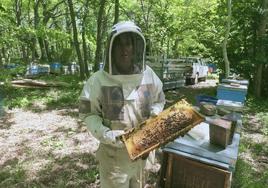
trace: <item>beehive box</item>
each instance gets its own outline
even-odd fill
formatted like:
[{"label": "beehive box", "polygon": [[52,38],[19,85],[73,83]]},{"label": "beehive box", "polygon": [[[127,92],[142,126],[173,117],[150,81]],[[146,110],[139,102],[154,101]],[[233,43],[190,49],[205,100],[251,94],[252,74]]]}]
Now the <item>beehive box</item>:
[{"label": "beehive box", "polygon": [[168,108],[161,113],[156,117],[148,119],[137,127],[129,131],[121,137],[126,146],[130,159],[134,160],[145,155],[154,149],[160,147],[168,142],[173,140],[179,136],[186,134],[188,131],[196,125],[205,120],[203,116],[193,109],[185,100],[181,100],[172,106]]},{"label": "beehive box", "polygon": [[246,99],[247,91],[247,87],[246,85],[242,85],[234,86],[230,84],[219,84],[217,88],[217,98],[219,99],[226,100],[235,101],[239,102],[244,103],[245,99]]},{"label": "beehive box", "polygon": [[190,188],[188,187],[195,188],[230,188],[231,182],[232,173],[225,169],[223,169],[210,165],[202,163],[196,160],[191,159],[177,154],[170,151],[163,151],[163,155],[160,184],[162,188]]},{"label": "beehive box", "polygon": [[237,123],[238,121],[241,117],[238,113],[233,113],[235,112],[231,113],[230,113],[222,117],[222,119],[224,119],[230,121],[231,121],[231,130],[230,135],[229,144],[232,144],[233,137],[235,132],[236,132]]},{"label": "beehive box", "polygon": [[210,142],[217,145],[224,147],[224,148],[229,144],[231,135],[232,123],[231,121],[226,120],[218,118],[213,120],[212,119],[209,123],[209,126]]}]

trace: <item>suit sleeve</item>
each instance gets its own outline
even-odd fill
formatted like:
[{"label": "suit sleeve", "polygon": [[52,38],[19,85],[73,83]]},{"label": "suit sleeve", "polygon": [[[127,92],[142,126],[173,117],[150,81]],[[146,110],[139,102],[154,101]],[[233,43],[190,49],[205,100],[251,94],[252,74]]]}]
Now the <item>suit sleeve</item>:
[{"label": "suit sleeve", "polygon": [[87,127],[93,136],[100,141],[102,140],[105,132],[109,130],[109,128],[105,127],[103,124],[103,122],[101,110],[100,89],[100,84],[98,80],[94,74],[85,84],[82,91],[80,96],[79,109],[79,116],[85,123]]},{"label": "suit sleeve", "polygon": [[161,112],[163,111],[165,103],[165,96],[163,90],[163,85],[161,81],[157,75],[155,74],[153,70],[152,71],[152,77],[154,85],[154,94],[152,100],[151,111],[151,115],[153,116],[157,115]]}]

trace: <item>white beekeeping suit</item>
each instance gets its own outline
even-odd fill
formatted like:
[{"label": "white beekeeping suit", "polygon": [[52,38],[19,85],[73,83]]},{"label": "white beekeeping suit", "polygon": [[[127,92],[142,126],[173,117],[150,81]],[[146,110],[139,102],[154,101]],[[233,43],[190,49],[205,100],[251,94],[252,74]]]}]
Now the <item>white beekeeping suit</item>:
[{"label": "white beekeeping suit", "polygon": [[104,70],[101,70],[93,74],[86,83],[81,94],[79,111],[92,135],[100,141],[99,149],[97,151],[97,158],[100,164],[100,179],[102,188],[132,188],[141,186],[140,173],[144,166],[145,161],[141,160],[131,161],[129,157],[126,149],[123,143],[115,138],[124,133],[125,130],[136,126],[148,118],[152,115],[156,115],[163,110],[165,99],[162,89],[162,83],[152,69],[144,64],[145,60],[145,39],[141,32],[140,28],[136,26],[133,22],[122,22],[117,24],[113,27],[110,35],[109,42]]}]

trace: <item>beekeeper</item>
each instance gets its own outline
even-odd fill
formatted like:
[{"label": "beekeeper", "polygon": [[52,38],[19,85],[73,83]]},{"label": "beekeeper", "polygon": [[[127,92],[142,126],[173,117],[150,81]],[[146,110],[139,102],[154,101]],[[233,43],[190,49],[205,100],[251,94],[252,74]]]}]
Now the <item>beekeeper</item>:
[{"label": "beekeeper", "polygon": [[162,88],[162,84],[160,80],[151,68],[145,65],[145,40],[140,28],[132,22],[121,22],[113,26],[110,34],[105,63],[104,70],[99,70],[92,75],[85,84],[80,97],[80,104],[79,108],[80,114],[93,136],[99,140],[100,144],[96,154],[99,164],[100,178],[101,188],[133,188],[142,186],[142,171],[144,167],[145,160],[140,159],[133,162],[129,157],[125,146],[117,137],[123,134],[125,130],[132,128],[136,126],[151,116],[156,115],[162,111],[165,103],[165,97]]}]

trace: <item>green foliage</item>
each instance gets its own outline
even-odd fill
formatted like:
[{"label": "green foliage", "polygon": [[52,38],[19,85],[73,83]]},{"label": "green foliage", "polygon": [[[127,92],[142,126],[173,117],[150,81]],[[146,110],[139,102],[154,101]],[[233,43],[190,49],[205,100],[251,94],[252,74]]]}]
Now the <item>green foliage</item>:
[{"label": "green foliage", "polygon": [[257,116],[260,120],[260,122],[262,125],[261,131],[266,135],[268,136],[268,112],[261,112],[257,114]]},{"label": "green foliage", "polygon": [[[252,165],[245,161],[239,158],[238,159],[236,165],[236,169],[234,175],[232,185],[232,187],[237,188],[243,187],[248,188],[254,187],[255,188],[264,188],[266,184],[267,185],[268,172],[267,168],[263,173],[260,173],[253,168]],[[267,156],[268,154],[268,147],[266,143],[255,143],[251,140],[246,139],[242,139],[240,142],[239,151],[240,153],[249,150],[255,160],[258,156]]]},{"label": "green foliage", "polygon": [[60,56],[60,62],[65,65],[70,64],[73,57],[73,49],[69,48],[65,48],[62,50],[62,54]]},{"label": "green foliage", "polygon": [[268,135],[268,100],[266,99],[259,99],[254,97],[250,95],[247,98],[246,105],[246,109],[245,113],[250,114],[255,114],[258,121],[259,127],[260,125],[260,130],[264,135]]},{"label": "green foliage", "polygon": [[266,99],[262,99],[256,98],[253,96],[249,94],[247,97],[246,104],[247,108],[247,112],[255,113],[255,112],[259,113],[264,112],[268,112],[268,100]]},{"label": "green foliage", "polygon": [[[96,181],[98,175],[98,171],[94,157],[87,153],[78,155],[73,154],[71,157],[67,157],[56,159],[53,158],[55,156],[47,155],[45,160],[49,163],[39,171],[37,175],[38,179],[29,180],[25,169],[29,168],[29,163],[17,164],[17,160],[10,161],[10,164],[0,169],[0,187],[5,187],[9,188],[18,187],[18,188],[23,187],[58,187],[85,187],[92,183]],[[90,167],[84,168],[77,165],[79,163]]]},{"label": "green foliage", "polygon": [[250,150],[250,152],[254,157],[255,158],[261,155],[263,156],[267,156],[268,154],[268,146],[265,142],[261,143],[256,143],[252,140],[247,138],[247,139],[242,138],[241,141],[241,143],[239,147],[240,152],[244,152],[245,151]]},{"label": "green foliage", "polygon": [[260,143],[254,144],[252,149],[254,154],[257,156],[261,155],[268,156],[268,147],[265,142],[264,143]]},{"label": "green foliage", "polygon": [[49,100],[46,104],[48,108],[55,108],[64,107],[77,106],[79,101],[78,102],[79,95],[81,91],[76,88],[72,88],[74,89],[67,89],[69,90],[64,89],[57,92],[56,97],[55,97],[51,100]]},{"label": "green foliage", "polygon": [[63,140],[59,140],[59,138],[54,137],[50,137],[46,139],[41,142],[41,145],[47,147],[51,147],[53,149],[59,149],[63,148],[64,144]]},{"label": "green foliage", "polygon": [[51,88],[16,88],[9,85],[5,85],[3,89],[4,101],[4,105],[9,108],[19,107],[26,108],[33,108],[33,110],[37,110],[36,103],[42,103],[42,105],[45,105],[45,108],[59,108],[64,107],[77,106],[78,102],[79,95],[81,91],[83,83],[79,82],[79,77],[76,75],[65,75],[63,76],[45,76],[40,78],[41,80],[54,81],[62,82],[71,84],[67,87]]},{"label": "green foliage", "polygon": [[236,166],[236,170],[234,174],[234,180],[232,184],[232,187],[235,188],[248,187],[253,181],[253,175],[254,171],[251,166],[244,161],[240,159],[238,159]]},{"label": "green foliage", "polygon": [[186,2],[181,0],[167,1],[159,0],[161,1],[149,0],[142,3],[133,1],[125,1],[121,2],[122,6],[127,10],[127,14],[131,15],[135,14],[135,21],[140,25],[144,32],[146,37],[152,41],[152,51],[153,55],[167,53],[169,57],[173,57],[189,55],[194,55],[211,56],[215,46],[208,45],[207,43],[219,43],[220,36],[215,31],[217,27],[215,26],[220,26],[221,24],[216,25],[214,20],[217,15],[215,15],[215,10],[217,6],[216,1],[203,1],[200,4],[197,0]]},{"label": "green foliage", "polygon": [[219,78],[219,75],[215,73],[209,73],[207,77],[207,79],[216,80],[220,79]]},{"label": "green foliage", "polygon": [[18,187],[20,187],[22,181],[23,182],[25,180],[26,176],[25,170],[23,169],[21,165],[17,164],[17,162],[15,159],[10,166],[6,166],[5,168],[1,168],[0,171],[0,187],[11,187],[11,185]]},{"label": "green foliage", "polygon": [[238,159],[236,166],[236,170],[234,174],[234,180],[232,183],[232,188],[242,188],[240,187],[247,188],[262,188],[266,187],[267,183],[268,174],[268,170],[265,171],[264,174],[261,175],[256,172],[251,166],[251,165],[244,161],[240,159]]},{"label": "green foliage", "polygon": [[[203,0],[201,4],[199,0],[184,1],[186,0],[150,0],[142,1],[122,0],[120,3],[120,21],[125,20],[134,20],[142,29],[145,35],[152,42],[151,49],[152,55],[161,55],[166,54],[170,57],[187,56],[199,55],[205,57],[210,57],[214,59],[214,63],[224,71],[224,63],[222,55],[222,43],[224,35],[226,23],[227,13],[226,1],[218,0]],[[24,58],[34,59],[40,56],[41,52],[44,53],[39,43],[41,39],[46,45],[46,50],[51,60],[58,60],[65,63],[71,58],[69,52],[65,57],[64,49],[69,48],[73,48],[70,18],[66,11],[68,8],[66,3],[61,3],[55,0],[51,0],[47,2],[39,3],[37,7],[37,12],[33,10],[35,1],[22,1],[21,7],[18,7],[21,12],[15,12],[14,5],[14,1],[6,0],[1,2],[0,21],[0,45],[9,52],[12,57],[20,57],[22,53],[20,48],[25,47]],[[267,35],[260,37],[256,35],[263,11],[260,0],[242,0],[232,2],[232,12],[231,29],[228,44],[228,56],[232,68],[248,79],[252,79],[257,64],[266,60],[265,56],[260,49],[264,45],[266,52],[268,47],[267,42]],[[99,5],[96,1],[90,1],[88,9],[85,9],[85,1],[75,1],[75,11],[80,13],[76,15],[77,19],[78,37],[81,43],[81,34],[82,28],[85,32],[90,64],[94,58],[96,47],[97,18]],[[103,39],[107,36],[106,32],[107,28],[111,28],[113,21],[113,13],[114,3],[111,1],[106,3],[106,10],[103,27]],[[262,90],[264,94],[268,89],[267,84],[262,84],[266,89]],[[20,26],[17,22],[18,16],[20,19]],[[38,16],[34,16],[34,13],[38,13]],[[77,54],[73,54],[73,60]],[[51,50],[53,46],[55,51]]]}]

